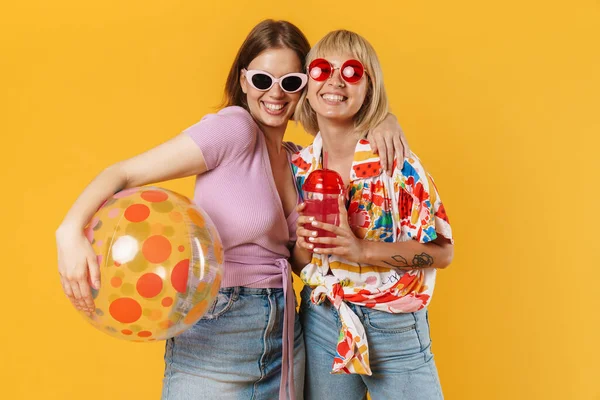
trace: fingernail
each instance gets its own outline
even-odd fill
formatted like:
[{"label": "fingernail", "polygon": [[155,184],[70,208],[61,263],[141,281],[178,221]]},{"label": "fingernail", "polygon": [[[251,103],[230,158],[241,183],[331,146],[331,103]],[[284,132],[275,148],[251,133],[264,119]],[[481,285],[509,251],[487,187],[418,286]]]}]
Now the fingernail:
[{"label": "fingernail", "polygon": [[95,281],[94,284],[93,283],[95,289],[98,290],[100,287],[100,281]]},{"label": "fingernail", "polygon": [[314,221],[314,219],[311,223],[312,226],[317,226],[317,221]]},{"label": "fingernail", "polygon": [[316,239],[313,237],[309,237],[308,240],[312,242],[314,242]]},{"label": "fingernail", "polygon": [[317,232],[316,231],[312,231],[311,235],[316,237],[317,236]]}]

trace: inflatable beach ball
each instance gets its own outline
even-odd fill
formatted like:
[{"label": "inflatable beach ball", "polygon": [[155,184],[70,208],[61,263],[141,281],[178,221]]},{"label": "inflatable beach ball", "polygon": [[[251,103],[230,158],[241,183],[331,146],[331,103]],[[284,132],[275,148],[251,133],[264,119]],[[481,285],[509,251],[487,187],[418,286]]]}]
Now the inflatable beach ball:
[{"label": "inflatable beach ball", "polygon": [[93,293],[96,310],[90,317],[86,316],[89,322],[101,331],[120,339],[136,341],[150,341],[167,339],[184,331],[196,323],[204,314],[219,291],[222,276],[223,248],[217,231],[207,214],[186,197],[171,191],[156,187],[139,187],[118,192],[106,201],[96,213],[86,228],[85,233],[97,256],[101,273],[101,288]]}]

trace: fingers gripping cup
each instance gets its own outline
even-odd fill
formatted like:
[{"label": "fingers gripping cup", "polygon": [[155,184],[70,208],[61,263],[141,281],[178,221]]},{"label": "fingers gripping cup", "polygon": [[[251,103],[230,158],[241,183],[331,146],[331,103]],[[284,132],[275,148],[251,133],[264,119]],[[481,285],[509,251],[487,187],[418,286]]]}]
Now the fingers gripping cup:
[{"label": "fingers gripping cup", "polygon": [[[305,204],[304,215],[313,217],[318,221],[339,226],[339,216],[338,197],[344,193],[344,186],[342,178],[336,171],[327,169],[317,169],[310,173],[302,187]],[[316,229],[318,237],[335,237],[334,233],[321,229]],[[335,246],[328,244],[313,243],[315,248],[330,248]],[[309,230],[316,230],[312,225],[306,223],[305,228]]]}]

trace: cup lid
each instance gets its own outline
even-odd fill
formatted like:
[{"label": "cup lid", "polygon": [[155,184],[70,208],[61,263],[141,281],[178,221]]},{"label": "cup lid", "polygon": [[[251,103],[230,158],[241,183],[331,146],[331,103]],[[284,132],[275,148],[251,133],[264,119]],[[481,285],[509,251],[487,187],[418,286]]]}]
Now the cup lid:
[{"label": "cup lid", "polygon": [[316,169],[309,174],[302,187],[303,191],[327,194],[342,194],[344,190],[344,184],[342,178],[336,171],[328,169]]}]

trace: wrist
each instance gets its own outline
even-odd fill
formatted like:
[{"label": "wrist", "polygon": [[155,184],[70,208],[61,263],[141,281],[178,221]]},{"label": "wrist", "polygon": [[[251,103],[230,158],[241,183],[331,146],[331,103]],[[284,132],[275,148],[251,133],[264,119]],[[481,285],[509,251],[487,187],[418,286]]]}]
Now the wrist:
[{"label": "wrist", "polygon": [[292,250],[291,258],[290,263],[292,267],[292,271],[299,276],[302,270],[310,261],[311,257],[310,252],[298,245],[298,242],[296,242]]},{"label": "wrist", "polygon": [[83,228],[79,228],[77,224],[71,221],[63,221],[56,230],[55,235],[58,237],[72,236],[78,232],[82,232]]},{"label": "wrist", "polygon": [[298,244],[297,240],[292,251],[292,256],[297,260],[302,263],[306,264],[310,262],[311,256],[311,252],[308,250],[302,247]]},{"label": "wrist", "polygon": [[366,264],[371,265],[372,256],[373,252],[373,246],[374,242],[359,239],[359,259],[356,261],[360,264]]}]

